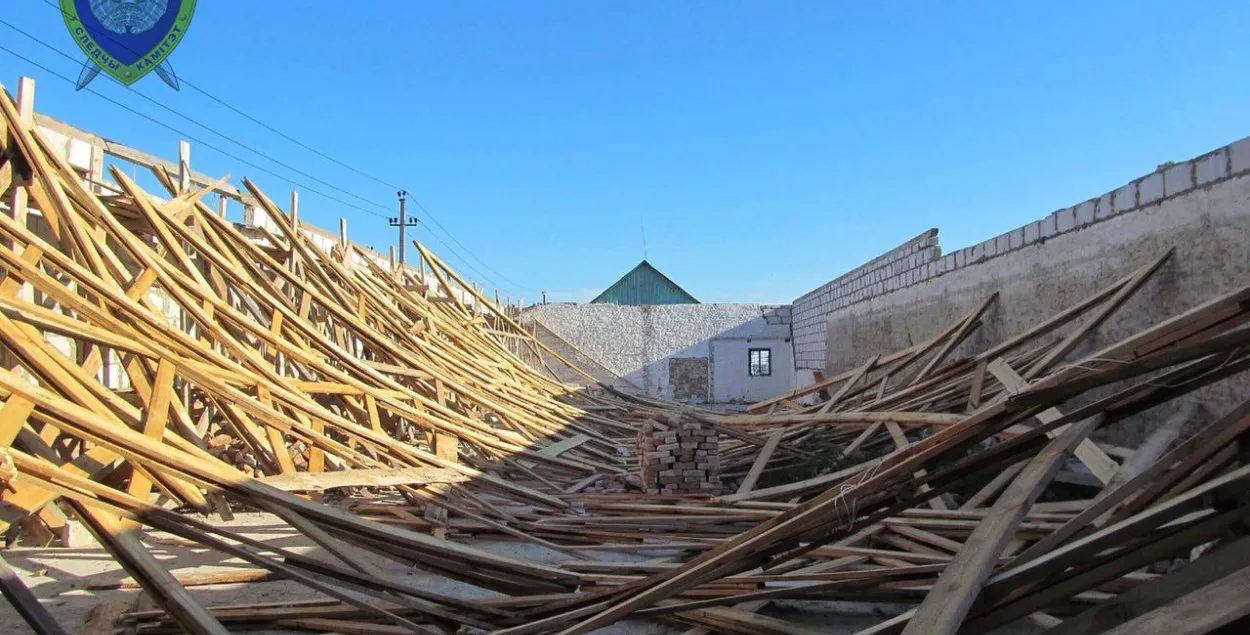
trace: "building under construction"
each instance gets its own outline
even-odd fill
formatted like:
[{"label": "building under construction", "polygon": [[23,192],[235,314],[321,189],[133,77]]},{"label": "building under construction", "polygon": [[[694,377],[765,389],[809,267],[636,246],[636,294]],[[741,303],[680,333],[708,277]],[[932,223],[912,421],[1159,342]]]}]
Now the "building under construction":
[{"label": "building under construction", "polygon": [[[943,254],[934,229],[782,307],[701,304],[661,273],[671,303],[514,306],[484,293],[419,243],[412,267],[351,242],[345,223],[331,233],[299,220],[297,196],[281,202],[249,179],[242,187],[192,171],[188,151],[168,162],[34,113],[33,83],[22,81],[18,97],[0,93],[0,524],[5,533],[3,633],[219,633],[246,631],[362,634],[729,633],[743,634],[1244,633],[1250,583],[1250,383],[1250,270],[1250,139],[1161,170],[970,248]],[[105,157],[150,171],[161,188],[149,192]]]}]

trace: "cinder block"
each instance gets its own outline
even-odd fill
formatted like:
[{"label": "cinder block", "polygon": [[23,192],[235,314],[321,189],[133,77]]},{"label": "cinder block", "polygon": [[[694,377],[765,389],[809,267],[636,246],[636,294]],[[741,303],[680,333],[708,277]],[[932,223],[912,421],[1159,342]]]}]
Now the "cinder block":
[{"label": "cinder block", "polygon": [[1058,211],[1052,214],[1054,218],[1057,232],[1062,233],[1074,229],[1076,225],[1075,214],[1074,208],[1067,208]]},{"label": "cinder block", "polygon": [[955,268],[955,264],[954,257],[951,253],[947,255],[942,257],[939,261],[941,264],[941,268],[943,272],[951,271]]},{"label": "cinder block", "polygon": [[1164,172],[1156,172],[1139,180],[1138,189],[1138,194],[1140,205],[1146,205],[1158,200],[1164,196]]},{"label": "cinder block", "polygon": [[1075,221],[1077,226],[1083,226],[1091,223],[1095,221],[1096,203],[1095,199],[1079,204],[1075,209]]},{"label": "cinder block", "polygon": [[1008,233],[1009,249],[1015,249],[1025,245],[1024,228],[1018,228]]},{"label": "cinder block", "polygon": [[1250,137],[1232,143],[1228,148],[1230,169],[1230,174],[1237,174],[1244,171],[1250,170]]},{"label": "cinder block", "polygon": [[1112,203],[1113,193],[1107,193],[1097,199],[1096,206],[1095,216],[1097,220],[1102,220],[1110,217],[1115,214]]},{"label": "cinder block", "polygon": [[987,259],[992,258],[996,253],[996,238],[992,238],[982,242],[981,244],[982,248],[982,258]]},{"label": "cinder block", "polygon": [[1023,227],[1024,243],[1029,244],[1036,242],[1040,236],[1040,221],[1035,221]]},{"label": "cinder block", "polygon": [[972,263],[978,262],[985,257],[984,248],[984,242],[973,246],[968,257],[968,261]]},{"label": "cinder block", "polygon": [[1009,237],[1006,233],[995,237],[995,255],[1000,255],[1005,253],[1011,249]]},{"label": "cinder block", "polygon": [[964,250],[960,250],[953,253],[956,268],[962,267],[967,264],[965,258]]},{"label": "cinder block", "polygon": [[1039,227],[1040,235],[1039,237],[1044,240],[1059,233],[1059,227],[1055,220],[1055,215],[1051,214],[1050,216],[1046,216],[1045,219],[1041,219],[1041,226]]},{"label": "cinder block", "polygon": [[1118,189],[1113,192],[1113,208],[1115,213],[1118,214],[1138,207],[1137,198],[1137,185],[1135,181]]},{"label": "cinder block", "polygon": [[1229,164],[1228,151],[1225,147],[1220,149],[1197,162],[1195,172],[1197,179],[1197,184],[1202,185],[1220,179],[1227,175]]},{"label": "cinder block", "polygon": [[960,250],[964,255],[964,262],[969,265],[970,265],[976,262],[976,260],[973,256],[973,251],[976,247],[963,248],[965,249]]},{"label": "cinder block", "polygon": [[1164,185],[1165,195],[1170,197],[1193,188],[1194,184],[1193,163],[1187,161],[1170,167],[1164,171]]}]

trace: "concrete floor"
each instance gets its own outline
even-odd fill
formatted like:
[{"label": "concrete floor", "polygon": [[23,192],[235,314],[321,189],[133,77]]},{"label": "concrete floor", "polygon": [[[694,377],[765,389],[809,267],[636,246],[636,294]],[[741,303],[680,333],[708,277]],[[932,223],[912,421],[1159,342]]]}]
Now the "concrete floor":
[{"label": "concrete floor", "polygon": [[[138,590],[87,590],[88,583],[125,580],[129,577],[101,547],[37,549],[18,546],[3,552],[4,557],[64,628],[72,632],[82,627],[94,607],[120,603],[146,610],[156,608],[151,599]],[[782,602],[766,612],[833,635],[850,634],[877,623],[905,608],[842,602]],[[189,588],[191,595],[207,606],[312,599],[323,596],[291,581],[270,581]],[[253,568],[250,564],[204,549],[159,543],[144,538],[152,554],[176,574],[205,574]],[[317,553],[321,549],[272,515],[261,513],[238,513],[228,527],[244,534],[301,553]],[[422,572],[398,570],[396,564],[364,551],[356,551],[364,558],[430,590],[466,598],[492,597],[495,593]],[[472,544],[498,554],[551,563],[567,560],[567,556],[528,543],[498,540],[476,541]],[[686,628],[676,623],[653,620],[626,620],[595,632],[606,635],[629,634],[657,635],[684,632]],[[0,634],[25,635],[34,633],[7,602],[0,602]],[[635,556],[605,553],[599,557],[616,560],[641,560],[659,555]],[[1024,626],[1005,633],[1031,633],[1035,630]],[[150,532],[145,537],[170,538],[165,534]]]}]

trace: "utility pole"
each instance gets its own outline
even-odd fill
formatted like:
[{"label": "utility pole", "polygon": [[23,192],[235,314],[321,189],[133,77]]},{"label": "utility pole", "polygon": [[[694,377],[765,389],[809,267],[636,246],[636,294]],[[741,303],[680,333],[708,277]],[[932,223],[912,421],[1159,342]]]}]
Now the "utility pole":
[{"label": "utility pole", "polygon": [[388,218],[390,226],[397,227],[399,232],[398,253],[398,258],[399,268],[402,268],[406,263],[405,257],[406,249],[406,228],[410,226],[415,228],[418,222],[415,218],[411,223],[407,221],[406,212],[406,202],[408,194],[406,190],[399,190],[397,194],[399,202],[399,216]]}]

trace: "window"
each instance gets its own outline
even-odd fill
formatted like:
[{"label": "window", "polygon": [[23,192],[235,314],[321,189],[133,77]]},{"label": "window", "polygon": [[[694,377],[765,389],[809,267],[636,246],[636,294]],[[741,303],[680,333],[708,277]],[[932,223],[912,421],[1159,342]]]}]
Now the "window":
[{"label": "window", "polygon": [[765,348],[753,348],[748,350],[749,356],[749,376],[771,376],[771,349]]}]

